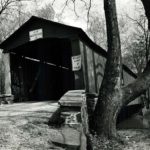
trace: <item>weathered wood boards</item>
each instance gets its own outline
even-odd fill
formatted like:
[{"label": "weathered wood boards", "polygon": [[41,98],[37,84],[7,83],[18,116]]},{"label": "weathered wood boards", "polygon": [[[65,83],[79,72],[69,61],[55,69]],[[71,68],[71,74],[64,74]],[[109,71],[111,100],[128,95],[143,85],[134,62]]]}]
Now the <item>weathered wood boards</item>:
[{"label": "weathered wood boards", "polygon": [[85,90],[73,90],[69,91],[63,95],[60,99],[58,103],[61,105],[59,106],[68,106],[77,107],[81,107],[83,99],[83,98],[85,95]]},{"label": "weathered wood boards", "polygon": [[[0,45],[6,55],[10,54],[11,60],[11,64],[12,80],[7,80],[10,89],[15,86],[15,78],[20,80],[22,78],[20,86],[17,86],[17,90],[22,92],[22,94],[18,93],[15,93],[14,89],[12,93],[16,96],[17,94],[21,95],[28,97],[27,95],[32,95],[32,98],[48,99],[52,99],[54,98],[58,100],[61,96],[69,90],[79,90],[81,89],[88,93],[98,93],[103,77],[107,56],[107,52],[97,45],[87,36],[83,30],[79,28],[73,27],[39,18],[33,16],[24,24],[9,37],[3,42]],[[124,83],[129,83],[130,79],[126,76],[129,76],[133,81],[135,77],[127,67],[123,67],[123,77]],[[68,104],[66,105],[79,105],[79,103],[74,101],[73,97],[66,97]],[[38,73],[38,69],[41,64],[42,68],[38,77],[38,81],[34,82]],[[20,75],[17,73],[20,67]],[[27,91],[32,91],[32,94]],[[65,99],[64,102],[65,105]]]}]

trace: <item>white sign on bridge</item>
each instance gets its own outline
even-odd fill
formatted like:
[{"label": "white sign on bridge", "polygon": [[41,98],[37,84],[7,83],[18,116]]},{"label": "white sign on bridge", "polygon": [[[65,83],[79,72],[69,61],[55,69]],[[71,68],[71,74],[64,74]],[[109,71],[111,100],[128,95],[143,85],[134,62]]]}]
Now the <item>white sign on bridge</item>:
[{"label": "white sign on bridge", "polygon": [[41,29],[36,29],[38,30],[33,30],[29,32],[29,40],[32,41],[42,38],[43,38],[43,30]]},{"label": "white sign on bridge", "polygon": [[73,56],[72,59],[72,69],[73,71],[77,71],[81,69],[81,55],[76,55],[78,56]]}]

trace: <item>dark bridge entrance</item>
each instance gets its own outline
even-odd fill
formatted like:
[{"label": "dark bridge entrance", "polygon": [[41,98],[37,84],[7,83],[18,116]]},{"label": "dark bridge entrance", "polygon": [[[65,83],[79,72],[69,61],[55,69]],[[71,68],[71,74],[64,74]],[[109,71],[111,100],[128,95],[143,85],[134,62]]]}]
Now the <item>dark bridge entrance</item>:
[{"label": "dark bridge entrance", "polygon": [[11,69],[12,83],[12,93],[17,96],[18,94],[18,97],[26,97],[30,99],[44,99],[42,100],[49,99],[59,99],[65,92],[69,90],[74,89],[74,73],[72,72],[71,59],[72,53],[70,40],[66,39],[50,38],[46,38],[48,39],[41,39],[31,42],[25,44],[18,47],[14,49],[10,52]]}]

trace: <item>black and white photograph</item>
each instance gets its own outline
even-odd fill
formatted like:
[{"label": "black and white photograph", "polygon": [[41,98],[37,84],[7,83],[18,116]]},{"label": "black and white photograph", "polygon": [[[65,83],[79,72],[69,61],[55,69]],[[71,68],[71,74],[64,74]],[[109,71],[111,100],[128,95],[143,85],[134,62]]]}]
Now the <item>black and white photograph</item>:
[{"label": "black and white photograph", "polygon": [[0,150],[150,150],[150,46],[150,0],[0,0]]}]

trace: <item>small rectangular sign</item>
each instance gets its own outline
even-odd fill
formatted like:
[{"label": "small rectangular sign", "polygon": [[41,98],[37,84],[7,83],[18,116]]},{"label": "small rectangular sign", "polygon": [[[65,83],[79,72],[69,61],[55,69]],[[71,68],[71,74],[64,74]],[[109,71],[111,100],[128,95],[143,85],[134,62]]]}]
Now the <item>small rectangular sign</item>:
[{"label": "small rectangular sign", "polygon": [[30,41],[33,41],[38,39],[43,38],[43,30],[42,29],[39,29],[35,30],[29,32],[29,37]]},{"label": "small rectangular sign", "polygon": [[81,55],[76,55],[78,56],[72,56],[72,69],[73,71],[77,71],[81,69]]}]

